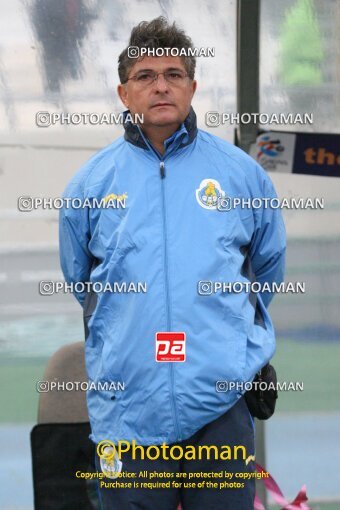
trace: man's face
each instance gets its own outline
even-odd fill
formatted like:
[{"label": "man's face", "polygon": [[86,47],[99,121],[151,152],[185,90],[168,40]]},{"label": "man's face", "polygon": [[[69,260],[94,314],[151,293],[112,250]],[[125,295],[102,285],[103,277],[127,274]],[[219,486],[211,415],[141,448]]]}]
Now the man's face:
[{"label": "man's face", "polygon": [[[159,127],[182,123],[188,114],[190,109],[192,98],[196,89],[196,81],[186,77],[179,83],[173,84],[166,81],[162,73],[157,79],[150,84],[140,83],[134,80],[130,80],[125,84],[118,85],[118,93],[125,106],[130,110],[132,114],[144,114],[144,125],[149,126],[157,126]],[[159,73],[171,70],[179,70],[186,74],[186,70],[180,57],[165,56],[159,57],[150,57],[148,56],[137,62],[129,71],[129,78],[142,71],[149,70]]]}]

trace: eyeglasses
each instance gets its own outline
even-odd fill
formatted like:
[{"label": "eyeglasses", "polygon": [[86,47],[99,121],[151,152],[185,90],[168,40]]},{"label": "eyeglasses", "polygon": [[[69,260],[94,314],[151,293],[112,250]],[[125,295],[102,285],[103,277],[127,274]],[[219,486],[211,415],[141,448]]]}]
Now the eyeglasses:
[{"label": "eyeglasses", "polygon": [[132,80],[136,83],[140,85],[146,85],[146,86],[151,84],[158,79],[158,75],[163,75],[165,80],[169,83],[173,85],[183,85],[184,81],[189,75],[180,70],[169,70],[162,73],[157,73],[151,70],[146,71],[142,71],[138,72],[133,76],[127,79],[125,83],[130,80]]}]

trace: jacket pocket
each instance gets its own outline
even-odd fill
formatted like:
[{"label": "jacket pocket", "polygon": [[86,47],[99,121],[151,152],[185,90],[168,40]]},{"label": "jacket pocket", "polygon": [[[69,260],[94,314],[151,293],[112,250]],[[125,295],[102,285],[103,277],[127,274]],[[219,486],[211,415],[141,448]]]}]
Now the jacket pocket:
[{"label": "jacket pocket", "polygon": [[248,324],[244,317],[233,315],[231,316],[235,326],[235,329],[238,333],[238,338],[236,348],[236,364],[239,369],[238,380],[243,382],[246,366],[247,345],[248,337]]},{"label": "jacket pocket", "polygon": [[84,329],[85,341],[88,339],[89,335],[89,322],[93,314],[97,304],[97,294],[92,290],[86,294],[84,302],[83,311],[83,317]]},{"label": "jacket pocket", "polygon": [[86,295],[83,308],[83,317],[85,340],[85,363],[88,377],[93,381],[97,378],[102,368],[102,355],[104,343],[103,338],[103,321],[99,316],[98,310],[96,312],[97,302],[97,295],[93,290]]}]

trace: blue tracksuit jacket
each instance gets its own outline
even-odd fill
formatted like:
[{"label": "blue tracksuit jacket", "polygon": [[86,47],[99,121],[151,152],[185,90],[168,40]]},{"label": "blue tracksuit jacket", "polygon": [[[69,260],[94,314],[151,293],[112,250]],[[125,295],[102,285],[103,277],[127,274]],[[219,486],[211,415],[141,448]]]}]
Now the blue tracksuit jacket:
[{"label": "blue tracksuit jacket", "polygon": [[[280,209],[235,207],[221,213],[216,204],[223,198],[244,198],[277,197],[267,174],[255,161],[237,147],[196,127],[196,115],[191,107],[189,115],[177,131],[166,142],[163,156],[153,148],[138,126],[126,121],[124,135],[96,154],[84,165],[67,186],[64,197],[83,199],[123,198],[125,207],[62,208],[60,218],[60,256],[62,269],[67,282],[145,282],[147,292],[76,292],[76,297],[82,306],[86,325],[86,367],[90,381],[99,382],[122,381],[125,391],[90,388],[87,395],[92,440],[97,443],[102,440],[135,440],[142,445],[178,442],[189,437],[206,424],[220,416],[233,406],[243,392],[239,390],[216,392],[216,380],[239,382],[252,380],[255,374],[275,353],[275,339],[273,325],[266,309],[272,296],[268,293],[256,294],[245,292],[213,292],[208,295],[199,294],[198,281],[225,282],[282,282],[284,271],[285,231]],[[185,332],[185,362],[156,362],[155,357],[155,336],[157,332]],[[205,284],[205,292],[209,294],[209,284]]]}]

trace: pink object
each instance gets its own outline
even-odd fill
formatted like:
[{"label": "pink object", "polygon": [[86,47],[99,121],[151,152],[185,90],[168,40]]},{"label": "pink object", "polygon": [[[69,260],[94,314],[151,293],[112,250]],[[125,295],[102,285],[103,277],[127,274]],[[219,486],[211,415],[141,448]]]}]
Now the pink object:
[{"label": "pink object", "polygon": [[[304,485],[300,490],[293,502],[288,503],[279,487],[271,475],[268,472],[269,476],[268,478],[263,478],[262,480],[268,492],[269,492],[276,503],[282,506],[281,510],[312,510],[309,506],[305,504],[308,500],[306,493],[306,486]],[[266,510],[262,503],[259,497],[256,494],[254,504],[254,510]],[[256,469],[259,473],[266,472],[259,464],[255,463]]]},{"label": "pink object", "polygon": [[[284,497],[282,492],[273,477],[269,474],[269,478],[263,478],[262,480],[267,490],[271,495],[273,499],[277,504],[281,505],[281,510],[313,510],[306,504],[305,504],[308,500],[306,493],[306,487],[307,486],[303,485],[293,502],[289,503]],[[255,494],[254,506],[254,510],[266,510],[259,497]],[[267,471],[263,467],[256,463],[255,464],[256,470],[260,473]],[[181,506],[180,504],[176,510],[181,510]]]}]

